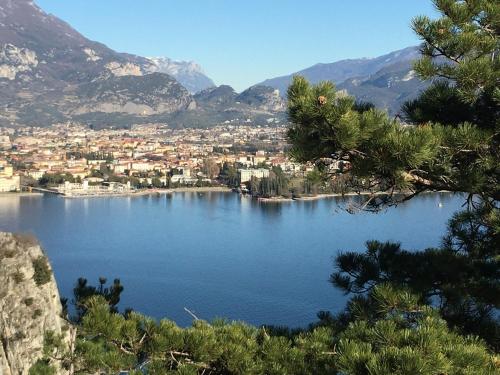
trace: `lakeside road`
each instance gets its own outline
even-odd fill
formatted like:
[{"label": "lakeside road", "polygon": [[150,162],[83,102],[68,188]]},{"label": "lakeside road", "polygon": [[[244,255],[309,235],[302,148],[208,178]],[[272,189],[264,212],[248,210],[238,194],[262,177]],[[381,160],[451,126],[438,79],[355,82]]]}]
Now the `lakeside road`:
[{"label": "lakeside road", "polygon": [[218,186],[216,187],[186,187],[170,189],[148,189],[135,191],[131,192],[117,193],[109,192],[111,193],[103,192],[105,193],[83,194],[78,193],[70,195],[62,194],[62,197],[67,198],[97,198],[104,197],[102,198],[119,197],[132,197],[150,195],[168,194],[190,192],[204,193],[205,192],[232,192],[232,189],[227,187]]},{"label": "lakeside road", "polygon": [[[83,193],[61,194],[63,198],[92,198],[129,197],[133,197],[149,195],[156,195],[180,193],[202,193],[211,192],[228,193],[233,192],[233,189],[223,186],[217,186],[213,187],[184,187],[169,189],[147,189],[129,192],[117,193],[119,192],[108,192],[84,194]],[[288,203],[296,201],[313,201],[323,199],[341,197],[363,196],[372,195],[387,195],[387,192],[350,192],[346,193],[333,193],[319,194],[312,196],[306,196],[290,198],[284,197],[271,197],[267,198],[261,197],[250,197],[262,203]],[[44,193],[0,193],[0,196],[40,196]],[[421,194],[444,193],[450,193],[447,191],[428,191]],[[393,193],[399,195],[404,195],[405,192]]]},{"label": "lakeside road", "polygon": [[18,196],[22,197],[27,196],[39,197],[43,196],[43,193],[39,192],[1,192],[0,195],[0,197],[9,197]]}]

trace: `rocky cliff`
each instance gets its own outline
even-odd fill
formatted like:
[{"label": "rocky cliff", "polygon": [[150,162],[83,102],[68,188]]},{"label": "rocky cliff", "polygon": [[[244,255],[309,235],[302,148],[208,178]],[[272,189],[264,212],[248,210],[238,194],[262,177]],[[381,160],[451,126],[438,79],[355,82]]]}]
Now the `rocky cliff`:
[{"label": "rocky cliff", "polygon": [[47,332],[51,331],[57,334],[63,334],[67,341],[70,336],[70,327],[61,317],[61,307],[59,293],[48,261],[37,241],[29,235],[19,235],[0,232],[0,375],[20,375],[28,374],[30,368],[42,355],[44,336]]},{"label": "rocky cliff", "polygon": [[150,72],[159,72],[167,74],[173,77],[192,94],[203,90],[215,86],[214,82],[210,78],[206,76],[199,64],[191,61],[179,61],[173,60],[167,57],[153,57],[149,58],[153,65],[149,69]]},{"label": "rocky cliff", "polygon": [[[195,63],[174,61],[167,58],[148,58],[117,52],[100,43],[89,40],[63,21],[45,12],[33,0],[0,0],[0,126],[15,126],[19,125],[48,126],[54,123],[73,121],[99,128],[110,126],[128,127],[134,124],[149,123],[166,123],[173,127],[180,126],[211,126],[222,122],[239,123],[243,122],[261,124],[284,117],[284,107],[276,96],[273,89],[269,92],[261,88],[248,91],[239,102],[233,89],[225,86],[213,88],[214,84]],[[206,96],[216,96],[216,101],[227,95],[229,90],[229,102],[205,103]],[[193,94],[203,89],[209,90],[201,95]]]}]

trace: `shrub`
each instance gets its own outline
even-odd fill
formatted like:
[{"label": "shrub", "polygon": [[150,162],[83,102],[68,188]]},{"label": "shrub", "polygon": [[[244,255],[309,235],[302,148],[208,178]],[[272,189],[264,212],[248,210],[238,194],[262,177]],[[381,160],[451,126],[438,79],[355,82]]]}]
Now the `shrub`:
[{"label": "shrub", "polygon": [[0,255],[0,259],[7,258],[13,258],[15,254],[15,250],[4,250]]},{"label": "shrub", "polygon": [[56,373],[56,369],[47,362],[49,361],[39,359],[29,370],[29,375],[55,375]]},{"label": "shrub", "polygon": [[33,303],[34,299],[31,297],[27,298],[26,297],[23,301],[26,306],[31,306]]},{"label": "shrub", "polygon": [[24,275],[21,271],[17,270],[12,275],[13,278],[16,283],[17,284],[21,283],[24,279]]},{"label": "shrub", "polygon": [[41,309],[37,309],[35,310],[34,311],[32,317],[34,319],[35,319],[41,316],[42,315],[42,311]]},{"label": "shrub", "polygon": [[44,256],[40,256],[32,262],[34,270],[34,276],[33,276],[35,283],[39,286],[43,285],[50,281],[51,277],[51,271],[48,264],[47,260]]},{"label": "shrub", "polygon": [[13,339],[16,341],[22,340],[26,338],[26,336],[23,332],[19,331],[18,331],[14,334]]}]

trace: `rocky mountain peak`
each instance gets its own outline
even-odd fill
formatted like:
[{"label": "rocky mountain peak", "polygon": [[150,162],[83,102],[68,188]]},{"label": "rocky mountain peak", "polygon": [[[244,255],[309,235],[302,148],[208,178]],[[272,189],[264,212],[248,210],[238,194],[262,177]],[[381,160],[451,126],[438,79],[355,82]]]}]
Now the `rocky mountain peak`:
[{"label": "rocky mountain peak", "polygon": [[284,111],[286,108],[285,100],[281,97],[279,89],[276,89],[272,87],[260,85],[256,85],[249,88],[241,93],[236,99],[238,101],[249,105],[254,106],[262,110],[271,111]]},{"label": "rocky mountain peak", "polygon": [[195,93],[203,90],[215,86],[214,82],[206,76],[201,66],[195,62],[191,61],[179,61],[171,59],[167,57],[150,57],[149,59],[152,64],[148,71],[165,73],[175,77],[190,93]]}]

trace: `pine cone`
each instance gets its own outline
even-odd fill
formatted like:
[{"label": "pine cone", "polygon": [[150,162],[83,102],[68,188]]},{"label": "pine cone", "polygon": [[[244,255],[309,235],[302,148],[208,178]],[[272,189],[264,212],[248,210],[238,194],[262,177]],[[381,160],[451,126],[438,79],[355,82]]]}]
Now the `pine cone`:
[{"label": "pine cone", "polygon": [[318,102],[320,106],[322,106],[326,104],[327,102],[327,98],[324,96],[319,96],[318,98]]}]

